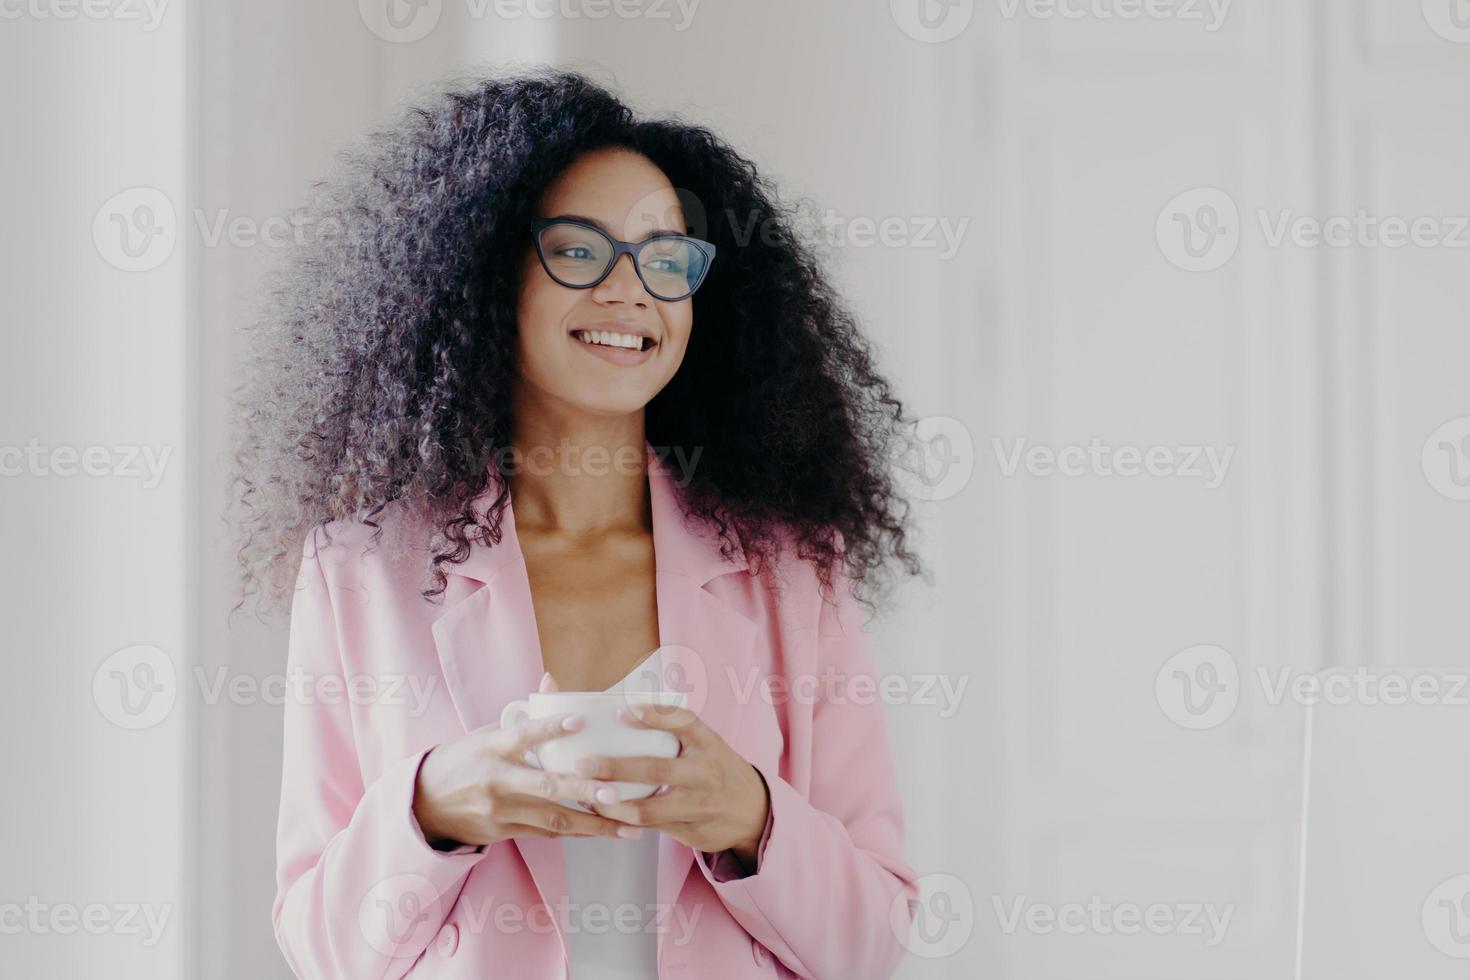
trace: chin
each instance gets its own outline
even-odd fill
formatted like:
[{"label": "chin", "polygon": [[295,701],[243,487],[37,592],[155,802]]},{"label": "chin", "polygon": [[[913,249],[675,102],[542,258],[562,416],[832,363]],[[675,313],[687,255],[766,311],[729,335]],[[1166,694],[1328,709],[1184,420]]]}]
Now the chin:
[{"label": "chin", "polygon": [[585,389],[574,394],[566,399],[574,408],[588,415],[603,418],[616,418],[642,411],[651,402],[652,395],[636,394],[611,394],[601,397],[589,397]]}]

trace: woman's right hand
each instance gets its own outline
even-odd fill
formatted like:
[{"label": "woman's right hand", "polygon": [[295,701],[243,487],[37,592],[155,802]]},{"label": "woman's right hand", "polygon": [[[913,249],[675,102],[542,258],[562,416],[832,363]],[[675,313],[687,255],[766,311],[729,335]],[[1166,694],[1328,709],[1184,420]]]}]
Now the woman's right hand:
[{"label": "woman's right hand", "polygon": [[612,783],[584,777],[545,772],[524,763],[526,751],[554,738],[579,730],[586,721],[579,715],[563,714],[540,719],[526,719],[510,727],[486,726],[437,746],[426,755],[416,779],[413,813],[425,837],[431,844],[442,842],[483,846],[514,837],[639,837],[642,829],[557,804],[558,799],[585,804],[617,801]]}]

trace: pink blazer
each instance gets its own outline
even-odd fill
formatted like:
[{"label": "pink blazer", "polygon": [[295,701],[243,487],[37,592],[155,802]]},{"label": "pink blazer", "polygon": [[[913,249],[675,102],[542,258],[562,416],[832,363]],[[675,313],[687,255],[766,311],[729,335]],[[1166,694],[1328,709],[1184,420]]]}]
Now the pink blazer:
[{"label": "pink blazer", "polygon": [[[418,596],[427,552],[391,548],[393,507],[380,516],[385,530],[375,550],[365,551],[372,528],[339,520],[329,547],[315,530],[305,544],[290,624],[288,673],[301,672],[308,696],[287,698],[273,924],[278,942],[294,973],[304,980],[395,980],[402,977],[537,980],[568,976],[566,932],[581,920],[569,909],[561,840],[531,837],[445,852],[430,848],[411,813],[417,770],[430,747],[481,726],[497,724],[503,705],[536,689],[543,670],[527,574],[508,506],[498,546],[474,545],[466,563],[452,566],[442,605]],[[839,578],[836,602],[822,602],[810,564],[785,558],[779,595],[738,559],[722,559],[714,534],[685,527],[675,477],[648,450],[658,618],[666,686],[687,691],[690,706],[766,779],[771,813],[752,874],[660,835],[656,914],[639,923],[657,932],[660,978],[806,977],[833,980],[890,977],[901,958],[918,891],[903,855],[903,818],[868,641],[846,579]]]}]

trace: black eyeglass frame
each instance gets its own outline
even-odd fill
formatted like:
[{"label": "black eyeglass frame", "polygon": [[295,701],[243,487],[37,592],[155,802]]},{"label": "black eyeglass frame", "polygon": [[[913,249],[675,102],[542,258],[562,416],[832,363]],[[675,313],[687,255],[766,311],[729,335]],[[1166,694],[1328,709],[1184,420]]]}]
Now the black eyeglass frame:
[{"label": "black eyeglass frame", "polygon": [[[538,218],[531,221],[531,232],[535,249],[543,268],[554,281],[568,288],[583,289],[595,287],[609,276],[624,253],[630,255],[637,275],[648,294],[662,301],[674,302],[689,298],[705,282],[716,252],[716,247],[709,242],[686,235],[659,234],[639,242],[633,243],[617,240],[594,224],[571,218]],[[541,235],[546,228],[558,224],[571,224],[591,231],[610,243],[613,251],[606,268],[594,281],[584,284],[567,283],[552,271],[542,248]],[[674,297],[663,296],[654,290],[644,277],[639,258],[641,252],[646,245],[672,239],[686,241],[704,256],[705,262],[699,276],[686,292]]]}]

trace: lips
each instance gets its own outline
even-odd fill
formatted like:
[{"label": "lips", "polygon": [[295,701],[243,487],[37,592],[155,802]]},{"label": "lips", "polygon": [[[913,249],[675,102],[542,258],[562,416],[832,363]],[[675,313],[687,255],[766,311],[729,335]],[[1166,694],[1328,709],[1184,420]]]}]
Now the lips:
[{"label": "lips", "polygon": [[630,346],[608,345],[592,342],[582,338],[588,336],[587,332],[579,331],[568,335],[568,340],[586,353],[609,363],[626,366],[642,364],[653,357],[656,345],[651,339],[637,338],[650,345],[645,348],[637,348]]},{"label": "lips", "polygon": [[654,344],[652,338],[637,335],[609,331],[591,330],[578,330],[572,336],[580,342],[593,346],[636,351],[650,349]]},{"label": "lips", "polygon": [[571,330],[570,334],[581,342],[614,349],[647,350],[657,345],[658,339],[650,328],[635,323],[613,320],[585,324]]}]

